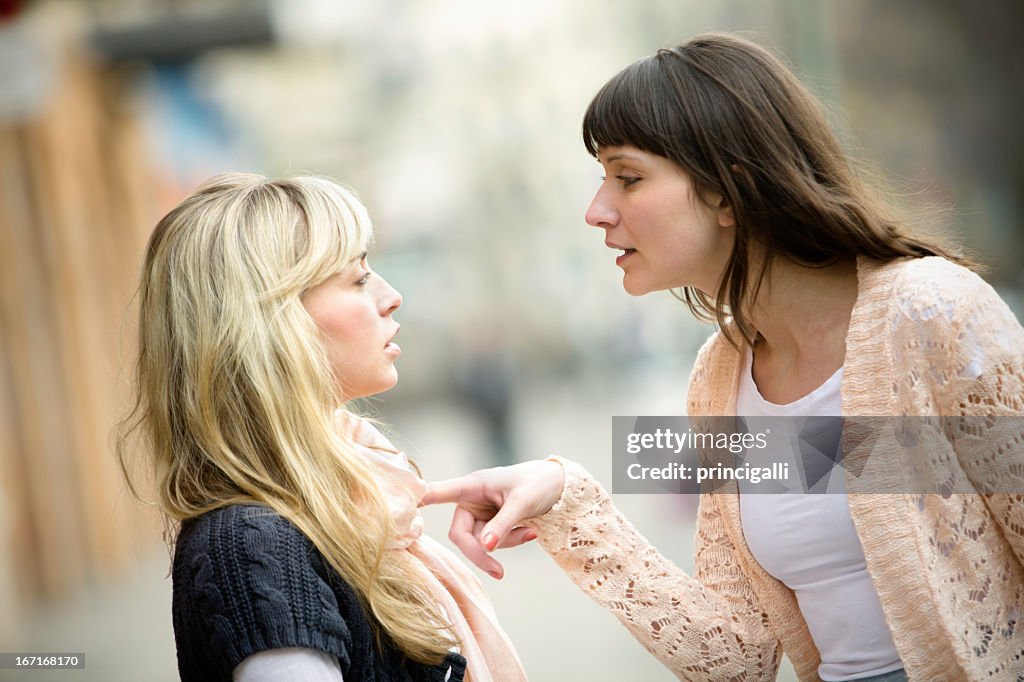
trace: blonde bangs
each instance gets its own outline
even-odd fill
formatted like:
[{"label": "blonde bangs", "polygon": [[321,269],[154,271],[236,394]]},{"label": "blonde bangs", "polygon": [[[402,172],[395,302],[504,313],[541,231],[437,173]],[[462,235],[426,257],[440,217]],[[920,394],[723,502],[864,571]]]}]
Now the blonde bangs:
[{"label": "blonde bangs", "polygon": [[304,176],[277,183],[281,191],[290,195],[298,212],[294,224],[294,239],[291,245],[290,267],[280,275],[277,285],[267,290],[267,297],[286,296],[301,292],[342,271],[366,252],[373,243],[373,225],[366,209],[351,191],[330,180],[315,176]]}]

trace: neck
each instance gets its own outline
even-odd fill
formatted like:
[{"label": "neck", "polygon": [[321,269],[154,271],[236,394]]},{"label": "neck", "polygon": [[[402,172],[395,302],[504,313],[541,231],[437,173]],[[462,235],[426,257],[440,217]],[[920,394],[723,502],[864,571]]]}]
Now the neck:
[{"label": "neck", "polygon": [[856,259],[848,259],[827,267],[811,268],[798,265],[783,257],[776,257],[768,269],[760,290],[750,309],[751,322],[771,352],[790,357],[813,356],[823,347],[844,343],[857,293]]}]

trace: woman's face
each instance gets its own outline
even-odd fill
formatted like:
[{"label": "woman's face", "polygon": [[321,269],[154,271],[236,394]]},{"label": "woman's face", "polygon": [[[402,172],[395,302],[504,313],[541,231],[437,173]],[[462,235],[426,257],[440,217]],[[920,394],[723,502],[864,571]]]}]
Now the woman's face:
[{"label": "woman's face", "polygon": [[[696,196],[688,173],[672,160],[629,146],[601,147],[598,158],[605,171],[605,177],[586,213],[587,224],[605,230],[605,245],[619,252],[616,263],[624,271],[623,286],[628,293],[639,296],[654,291],[687,286],[694,287],[710,295],[715,295],[720,276],[728,262],[733,240],[733,221],[729,212],[712,210]],[[709,197],[713,203],[721,198]]]},{"label": "woman's face", "polygon": [[392,388],[397,382],[397,370],[394,364],[402,350],[392,341],[401,326],[392,319],[392,314],[402,303],[402,296],[382,278],[371,271],[364,255],[359,261],[354,261],[342,272],[307,290],[302,297],[304,306],[318,327],[344,401],[376,394]]}]

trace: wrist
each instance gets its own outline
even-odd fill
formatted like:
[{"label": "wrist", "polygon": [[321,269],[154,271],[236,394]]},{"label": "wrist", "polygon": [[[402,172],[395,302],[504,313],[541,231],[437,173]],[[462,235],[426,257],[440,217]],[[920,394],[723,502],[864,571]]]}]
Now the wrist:
[{"label": "wrist", "polygon": [[551,482],[549,488],[552,494],[549,498],[551,501],[544,513],[558,505],[562,498],[564,493],[566,477],[565,466],[564,460],[556,456],[549,456],[543,462],[549,466],[545,467],[551,472],[550,477]]}]

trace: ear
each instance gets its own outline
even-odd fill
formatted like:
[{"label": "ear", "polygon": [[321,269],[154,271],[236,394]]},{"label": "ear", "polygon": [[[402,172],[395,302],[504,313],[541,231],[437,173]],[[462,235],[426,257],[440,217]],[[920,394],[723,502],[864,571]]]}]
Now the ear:
[{"label": "ear", "polygon": [[719,225],[724,228],[727,227],[735,227],[735,217],[732,209],[725,197],[721,197],[717,204],[717,220]]},{"label": "ear", "polygon": [[[717,218],[718,222],[721,227],[734,227],[736,223],[734,214],[731,206],[724,196],[716,194],[712,197],[716,206]],[[732,164],[730,168],[734,174],[741,175],[749,182],[750,178],[746,170],[737,164]]]},{"label": "ear", "polygon": [[715,211],[718,224],[722,227],[731,227],[735,226],[735,218],[731,207],[725,197],[716,193],[711,193],[708,198]]}]

